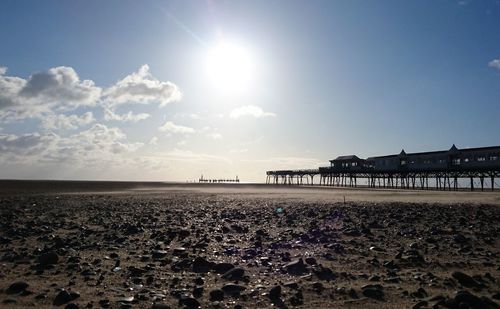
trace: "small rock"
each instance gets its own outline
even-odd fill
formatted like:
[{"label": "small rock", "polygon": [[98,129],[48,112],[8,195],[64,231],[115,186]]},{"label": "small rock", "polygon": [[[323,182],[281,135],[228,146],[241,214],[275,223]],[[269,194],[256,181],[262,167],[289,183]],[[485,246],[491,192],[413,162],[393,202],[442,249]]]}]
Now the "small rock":
[{"label": "small rock", "polygon": [[213,268],[214,272],[221,274],[223,274],[234,268],[235,268],[235,266],[229,263],[220,263],[213,265]]},{"label": "small rock", "polygon": [[462,286],[468,287],[470,288],[480,286],[480,284],[474,279],[470,276],[462,272],[458,271],[452,273],[452,277],[456,279]]},{"label": "small rock", "polygon": [[44,253],[39,256],[38,259],[39,264],[43,266],[51,265],[56,264],[58,263],[59,257],[56,252],[50,251],[45,253]]},{"label": "small rock", "polygon": [[170,309],[170,306],[166,304],[162,304],[156,303],[150,308],[153,309]]},{"label": "small rock", "polygon": [[156,303],[150,308],[153,309],[171,309],[171,307],[169,305],[161,303]]},{"label": "small rock", "polygon": [[316,259],[313,257],[309,257],[305,259],[305,262],[310,265],[316,265],[317,263]]},{"label": "small rock", "polygon": [[380,285],[367,285],[362,287],[362,294],[366,297],[372,298],[378,300],[383,300],[384,294],[382,290],[382,286]]},{"label": "small rock", "polygon": [[7,294],[17,294],[22,292],[26,290],[26,289],[29,285],[26,282],[20,281],[13,283],[6,289]]},{"label": "small rock", "polygon": [[278,299],[281,297],[281,286],[277,285],[279,286],[275,286],[272,288],[271,289],[269,293],[269,297],[271,300]]},{"label": "small rock", "polygon": [[245,290],[245,287],[235,284],[225,284],[222,288],[222,290],[225,294],[230,295],[236,295]]},{"label": "small rock", "polygon": [[198,273],[205,273],[209,271],[212,267],[212,263],[211,263],[204,258],[202,257],[197,257],[193,262],[192,266],[193,270],[193,272]]},{"label": "small rock", "polygon": [[299,258],[301,259],[295,260],[285,265],[284,267],[288,273],[296,275],[300,275],[306,272],[306,267],[302,259],[303,258]]},{"label": "small rock", "polygon": [[200,307],[200,303],[195,298],[189,297],[185,297],[187,298],[181,298],[179,301],[180,304],[183,305],[188,308],[198,308]]},{"label": "small rock", "polygon": [[215,289],[215,290],[210,291],[209,296],[210,294],[210,301],[214,302],[215,301],[222,301],[224,297],[224,291],[223,291],[219,289]]},{"label": "small rock", "polygon": [[69,302],[73,300],[72,297],[69,292],[65,290],[61,290],[56,296],[54,300],[53,301],[53,305],[55,306],[59,306]]},{"label": "small rock", "polygon": [[244,269],[240,268],[235,268],[231,269],[222,275],[223,280],[224,279],[231,280],[239,280],[243,279],[244,273],[245,272]]}]

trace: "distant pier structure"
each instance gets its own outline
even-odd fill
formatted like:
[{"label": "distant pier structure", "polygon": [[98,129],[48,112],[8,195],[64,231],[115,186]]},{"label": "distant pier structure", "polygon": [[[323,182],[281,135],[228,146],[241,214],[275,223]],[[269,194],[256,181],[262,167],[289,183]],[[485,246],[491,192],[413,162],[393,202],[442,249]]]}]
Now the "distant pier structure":
[{"label": "distant pier structure", "polygon": [[500,146],[458,149],[454,144],[449,150],[413,153],[407,153],[403,150],[398,154],[373,157],[362,159],[355,155],[340,156],[330,161],[330,166],[320,167],[316,169],[284,170],[267,171],[266,184],[298,185],[315,185],[314,180],[320,177],[316,185],[325,186],[353,187],[364,186],[375,188],[457,190],[466,188],[472,190],[478,189],[482,191],[489,189],[494,190],[499,187],[495,182],[500,176]]},{"label": "distant pier structure", "polygon": [[239,183],[240,181],[238,177],[237,175],[234,179],[210,179],[204,178],[204,177],[202,174],[199,180],[199,183]]}]

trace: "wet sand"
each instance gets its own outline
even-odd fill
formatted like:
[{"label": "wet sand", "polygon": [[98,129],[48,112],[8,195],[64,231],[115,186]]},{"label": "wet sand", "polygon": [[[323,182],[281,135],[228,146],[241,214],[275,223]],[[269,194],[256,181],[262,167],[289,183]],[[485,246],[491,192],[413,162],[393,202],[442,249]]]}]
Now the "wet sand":
[{"label": "wet sand", "polygon": [[340,307],[373,308],[430,308],[434,306],[445,308],[498,308],[500,293],[500,192],[448,192],[289,187],[254,185],[232,185],[98,182],[0,181],[0,307],[136,308],[218,308],[252,308],[275,307],[325,308]]}]

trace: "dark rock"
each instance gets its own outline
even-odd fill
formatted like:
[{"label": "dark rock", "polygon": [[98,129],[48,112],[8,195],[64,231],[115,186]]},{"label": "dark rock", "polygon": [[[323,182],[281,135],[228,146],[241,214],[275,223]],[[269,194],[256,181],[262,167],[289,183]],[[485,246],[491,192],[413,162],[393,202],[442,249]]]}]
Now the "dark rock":
[{"label": "dark rock", "polygon": [[160,259],[165,257],[168,253],[167,251],[163,250],[153,250],[152,253],[152,258],[155,259]]},{"label": "dark rock", "polygon": [[312,285],[313,290],[319,294],[321,294],[324,289],[324,287],[322,283],[320,282],[314,282]]},{"label": "dark rock", "polygon": [[192,293],[195,298],[198,298],[202,296],[203,294],[204,288],[202,287],[196,287],[194,288]]},{"label": "dark rock", "polygon": [[428,302],[424,300],[422,300],[420,301],[414,305],[413,304],[412,309],[419,309],[423,307],[426,307],[428,304]]},{"label": "dark rock", "polygon": [[366,297],[372,298],[378,300],[383,300],[384,296],[383,290],[382,292],[383,287],[380,285],[379,284],[375,285],[369,284],[371,285],[366,285],[362,287],[362,294]]},{"label": "dark rock", "polygon": [[78,305],[74,303],[69,303],[71,304],[68,304],[63,308],[68,309],[78,309],[79,307]]},{"label": "dark rock", "polygon": [[53,301],[53,305],[55,306],[59,306],[69,302],[73,300],[73,299],[69,292],[65,290],[61,290],[56,296],[54,300]]},{"label": "dark rock", "polygon": [[234,268],[235,268],[235,266],[229,263],[220,263],[213,265],[213,271],[219,274],[223,274]]},{"label": "dark rock", "polygon": [[17,294],[22,292],[26,290],[26,288],[29,286],[26,282],[20,281],[13,283],[7,288],[6,293],[9,294]]},{"label": "dark rock", "polygon": [[215,289],[215,290],[210,291],[209,296],[210,294],[210,301],[214,302],[215,301],[222,301],[224,297],[224,291],[223,291],[219,289]]},{"label": "dark rock", "polygon": [[336,277],[336,276],[330,268],[325,267],[321,267],[315,270],[314,269],[314,274],[321,280],[330,281],[335,279]]},{"label": "dark rock", "polygon": [[234,268],[232,269],[231,269],[222,275],[222,278],[228,280],[239,280],[243,279],[244,273],[245,273],[244,269],[240,268]]},{"label": "dark rock", "polygon": [[452,273],[452,277],[456,279],[462,286],[469,287],[469,288],[476,287],[480,286],[480,284],[474,279],[470,276],[462,272],[458,271]]},{"label": "dark rock", "polygon": [[187,308],[198,308],[200,307],[200,303],[195,298],[189,297],[185,297],[187,298],[181,298],[178,303],[186,307]]},{"label": "dark rock", "polygon": [[461,309],[465,306],[460,304],[464,304],[466,305],[470,308],[489,308],[490,306],[480,298],[468,292],[464,291],[460,291],[455,295],[454,300],[458,305]]},{"label": "dark rock", "polygon": [[212,267],[212,263],[206,260],[205,258],[201,257],[197,257],[193,262],[192,266],[193,270],[193,272],[198,273],[205,273],[209,271]]},{"label": "dark rock", "polygon": [[277,285],[279,286],[275,286],[272,288],[271,289],[269,293],[269,297],[271,300],[275,299],[279,299],[281,296],[281,286]]},{"label": "dark rock", "polygon": [[225,284],[222,288],[222,290],[225,294],[230,295],[237,295],[243,291],[244,289],[245,291],[245,287],[235,284]]},{"label": "dark rock", "polygon": [[171,307],[169,305],[161,303],[156,303],[152,305],[151,309],[171,309]]},{"label": "dark rock", "polygon": [[310,265],[316,265],[317,263],[316,259],[313,257],[309,257],[305,259],[305,262]]},{"label": "dark rock", "polygon": [[285,265],[284,268],[288,273],[295,275],[300,275],[305,273],[307,269],[306,266],[301,258],[297,260],[295,260]]},{"label": "dark rock", "polygon": [[286,287],[288,288],[295,289],[297,289],[299,287],[298,283],[293,281],[289,281],[291,282],[287,282],[282,285]]},{"label": "dark rock", "polygon": [[59,260],[59,258],[58,254],[52,251],[41,254],[38,258],[38,263],[43,266],[57,264]]}]

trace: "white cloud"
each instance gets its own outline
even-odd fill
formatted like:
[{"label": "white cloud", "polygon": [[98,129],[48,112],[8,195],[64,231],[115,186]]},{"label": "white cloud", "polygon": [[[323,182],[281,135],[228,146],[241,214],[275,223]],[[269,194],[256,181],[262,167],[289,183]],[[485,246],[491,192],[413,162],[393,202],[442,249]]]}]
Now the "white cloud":
[{"label": "white cloud", "polygon": [[188,134],[195,133],[194,129],[190,127],[179,125],[177,125],[170,121],[167,121],[164,125],[158,128],[159,131],[168,133],[177,134]]},{"label": "white cloud", "polygon": [[266,117],[272,117],[276,116],[276,114],[269,112],[264,112],[262,108],[254,105],[246,105],[248,106],[243,106],[235,109],[231,111],[230,116],[232,118],[238,118],[244,116],[252,116],[257,118]]},{"label": "white cloud", "polygon": [[158,137],[154,136],[154,138],[153,136],[149,142],[150,145],[158,145]]},{"label": "white cloud", "polygon": [[110,109],[108,108],[104,108],[104,119],[107,121],[113,121],[132,122],[134,123],[143,120],[147,119],[152,115],[145,113],[141,113],[135,114],[131,111],[125,114],[117,114]]},{"label": "white cloud", "polygon": [[178,101],[181,99],[182,95],[180,89],[174,84],[170,82],[162,82],[150,74],[148,65],[143,65],[138,71],[131,74],[120,80],[114,85],[104,91],[104,100],[111,105],[117,105],[127,103],[136,103],[147,104],[157,102],[161,107],[171,102]]},{"label": "white cloud", "polygon": [[27,80],[18,77],[6,76],[6,69],[2,68],[0,76],[0,107],[3,119],[12,118],[17,120],[29,117],[39,116],[45,113],[52,113],[57,110],[62,111],[72,110],[80,106],[94,106],[99,100],[101,93],[101,88],[95,86],[93,82],[89,80],[81,80],[73,68],[61,66],[52,68],[47,71],[32,74]]},{"label": "white cloud", "polygon": [[46,115],[42,120],[42,125],[41,123],[42,128],[49,129],[65,129],[67,130],[72,129],[76,129],[79,127],[89,124],[96,121],[92,113],[93,112],[87,112],[80,116],[78,115],[67,115],[61,114],[57,115],[53,114]]},{"label": "white cloud", "polygon": [[148,65],[144,65],[137,71],[127,76],[105,90],[95,85],[92,80],[81,80],[75,70],[70,67],[62,66],[51,68],[46,71],[34,73],[27,79],[11,76],[6,76],[7,68],[0,66],[0,120],[5,121],[16,121],[31,117],[43,117],[47,114],[66,112],[82,107],[92,107],[100,103],[106,106],[105,115],[109,120],[136,122],[148,118],[149,114],[134,114],[130,112],[124,115],[117,115],[114,110],[117,105],[127,103],[144,104],[157,103],[161,106],[180,100],[182,96],[178,87],[170,82],[161,81],[150,74]]},{"label": "white cloud", "polygon": [[488,66],[493,68],[500,69],[500,59],[495,59],[491,61],[488,64]]},{"label": "white cloud", "polygon": [[79,166],[94,166],[98,164],[107,164],[120,162],[125,154],[135,151],[144,145],[141,143],[133,143],[127,142],[127,136],[118,128],[110,128],[101,124],[95,124],[87,130],[66,137],[62,137],[53,133],[33,133],[21,135],[5,134],[0,134],[0,159],[4,162],[45,163],[68,163]]},{"label": "white cloud", "polygon": [[232,149],[231,148],[230,153],[244,153],[248,152],[248,149]]},{"label": "white cloud", "polygon": [[207,136],[208,137],[215,140],[222,139],[222,135],[221,134],[216,132],[211,132],[213,133],[208,133]]}]

